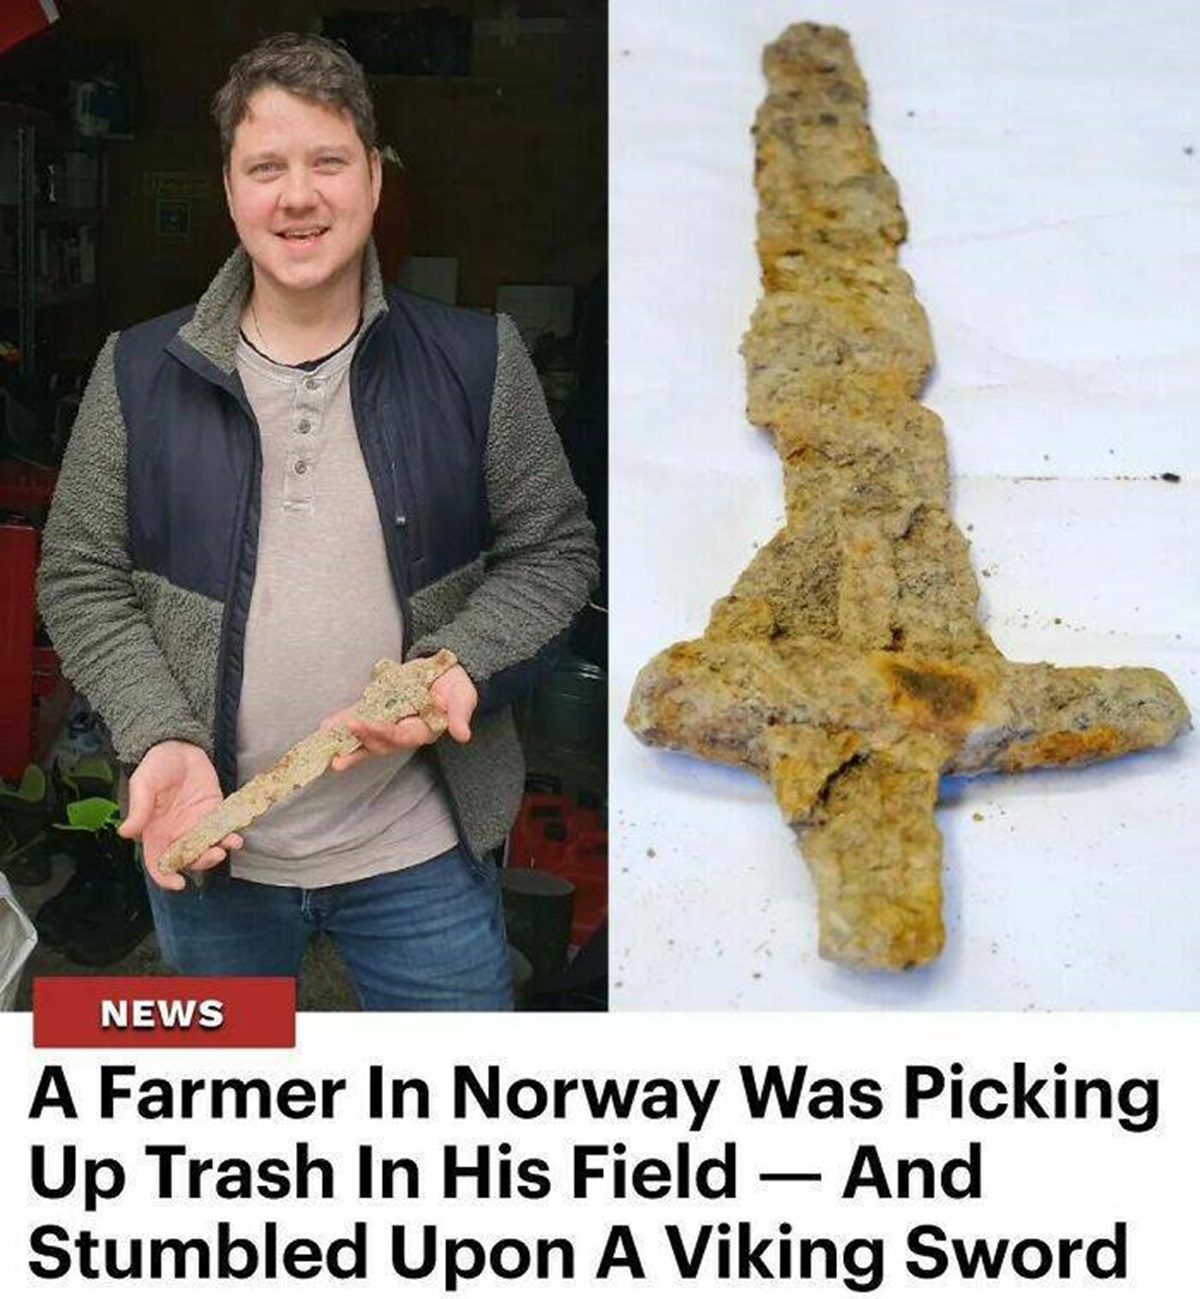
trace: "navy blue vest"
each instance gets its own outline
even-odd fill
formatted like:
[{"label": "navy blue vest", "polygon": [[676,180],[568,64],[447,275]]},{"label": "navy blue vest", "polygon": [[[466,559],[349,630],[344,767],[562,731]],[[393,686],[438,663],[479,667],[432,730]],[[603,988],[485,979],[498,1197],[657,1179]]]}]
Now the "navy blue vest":
[{"label": "navy blue vest", "polygon": [[[242,674],[242,649],[256,565],[261,465],[258,428],[237,374],[229,375],[177,334],[195,310],[190,308],[143,323],[121,334],[116,347],[116,381],[128,437],[128,499],[129,551],[133,567],[225,604],[216,703],[215,764],[224,789],[232,788],[236,771],[236,721]],[[484,470],[497,352],[495,321],[490,316],[430,302],[396,290],[387,291],[388,311],[373,319],[359,342],[349,375],[355,422],[408,632],[408,596],[478,557],[491,541]]]}]

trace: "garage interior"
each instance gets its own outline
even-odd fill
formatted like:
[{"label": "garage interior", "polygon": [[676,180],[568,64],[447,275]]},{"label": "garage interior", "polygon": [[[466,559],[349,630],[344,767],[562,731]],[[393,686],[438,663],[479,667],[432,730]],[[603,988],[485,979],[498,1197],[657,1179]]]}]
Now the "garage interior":
[{"label": "garage interior", "polygon": [[[101,722],[63,678],[33,608],[38,536],[77,405],[96,355],[107,334],[196,300],[234,245],[209,104],[233,60],[263,37],[279,31],[321,32],[345,43],[369,74],[386,164],[375,235],[385,278],[442,301],[511,315],[521,329],[604,550],[606,505],[606,25],[604,4],[575,0],[450,0],[441,4],[275,0],[171,6],[135,0],[16,0],[0,27],[0,773],[0,867],[21,910],[40,936],[9,999],[28,1009],[32,977],[42,973],[163,973],[145,905],[128,881],[114,892],[115,867],[95,875],[108,826],[67,815],[67,803],[111,796],[115,766]],[[521,1007],[597,1011],[606,1007],[606,587],[602,584],[573,632],[570,650],[519,712],[530,777],[527,798],[508,847],[504,898]],[[317,940],[297,989],[301,1010],[353,1009],[355,1000],[330,943]],[[82,858],[93,874],[83,912],[73,917],[64,890],[80,892]]]}]

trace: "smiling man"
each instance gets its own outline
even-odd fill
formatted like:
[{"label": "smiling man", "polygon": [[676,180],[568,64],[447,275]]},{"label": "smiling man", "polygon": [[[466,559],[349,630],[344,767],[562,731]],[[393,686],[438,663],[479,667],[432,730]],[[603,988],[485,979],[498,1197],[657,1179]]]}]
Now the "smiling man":
[{"label": "smiling man", "polygon": [[[370,234],[382,182],[372,106],[362,71],[342,48],[319,37],[278,35],[237,60],[212,106],[223,144],[225,193],[240,245],[196,305],[111,336],[97,362],[65,458],[43,543],[41,609],[67,673],[103,715],[131,775],[124,835],[142,840],[161,950],[181,973],[295,974],[313,931],[331,934],[366,1008],[501,1009],[512,1003],[493,851],[508,831],[523,789],[523,764],[509,706],[553,656],[596,578],[594,539],[531,367],[512,322],[384,290]],[[221,799],[317,725],[340,718],[382,657],[424,657],[445,646],[460,662],[433,687],[448,724],[440,740],[416,718],[393,725],[350,724],[363,745],[320,781],[192,864],[202,890],[155,869],[163,850]]]}]

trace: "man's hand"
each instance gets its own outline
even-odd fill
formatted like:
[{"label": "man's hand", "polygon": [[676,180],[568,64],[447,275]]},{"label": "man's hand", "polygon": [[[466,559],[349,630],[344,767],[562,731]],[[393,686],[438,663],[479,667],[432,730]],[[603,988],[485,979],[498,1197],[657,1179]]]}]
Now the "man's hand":
[{"label": "man's hand", "polygon": [[[322,730],[344,722],[363,746],[350,754],[336,756],[330,765],[334,771],[344,771],[375,754],[390,754],[401,750],[417,748],[434,742],[438,737],[426,723],[418,717],[405,718],[395,723],[366,722],[352,716],[348,709],[323,719]],[[430,687],[431,701],[446,717],[448,734],[457,742],[464,743],[470,739],[470,722],[478,701],[478,693],[465,670],[457,665],[437,678]]]},{"label": "man's hand", "polygon": [[[187,887],[183,874],[160,872],[156,866],[168,846],[223,800],[216,772],[202,748],[180,741],[167,741],[150,748],[130,778],[130,812],[117,831],[124,838],[141,840],[147,872],[155,884],[173,892]],[[228,851],[240,849],[244,844],[240,835],[232,834],[202,854],[186,868],[191,871],[206,870],[222,862]]]}]

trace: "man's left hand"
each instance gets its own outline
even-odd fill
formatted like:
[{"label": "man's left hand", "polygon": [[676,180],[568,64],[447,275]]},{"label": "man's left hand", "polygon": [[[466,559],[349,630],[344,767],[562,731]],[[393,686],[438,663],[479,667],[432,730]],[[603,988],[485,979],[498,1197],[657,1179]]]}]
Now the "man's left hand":
[{"label": "man's left hand", "polygon": [[[409,717],[395,723],[366,722],[353,716],[349,709],[323,719],[320,727],[325,730],[343,722],[359,740],[362,747],[349,754],[336,756],[330,765],[334,771],[344,771],[374,755],[388,754],[432,744],[439,737],[420,717]],[[446,716],[446,730],[455,741],[465,744],[470,738],[470,722],[478,702],[477,690],[464,669],[458,664],[436,679],[430,687],[431,702]]]}]

